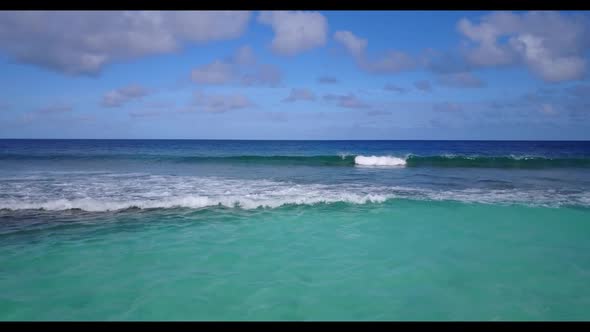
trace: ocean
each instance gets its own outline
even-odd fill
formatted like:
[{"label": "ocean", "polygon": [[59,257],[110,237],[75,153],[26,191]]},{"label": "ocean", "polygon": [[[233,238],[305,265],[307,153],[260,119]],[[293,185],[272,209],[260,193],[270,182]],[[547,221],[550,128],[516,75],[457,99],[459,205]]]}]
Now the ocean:
[{"label": "ocean", "polygon": [[590,320],[590,142],[542,141],[265,141],[219,140],[0,140],[0,320],[464,320]]}]

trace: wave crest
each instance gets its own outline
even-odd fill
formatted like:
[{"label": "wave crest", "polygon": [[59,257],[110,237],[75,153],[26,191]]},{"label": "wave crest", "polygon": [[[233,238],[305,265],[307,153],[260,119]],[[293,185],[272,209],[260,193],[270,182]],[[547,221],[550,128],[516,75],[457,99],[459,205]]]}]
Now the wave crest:
[{"label": "wave crest", "polygon": [[364,156],[360,155],[355,157],[355,164],[365,166],[406,166],[406,160],[401,158],[389,156]]},{"label": "wave crest", "polygon": [[555,158],[522,156],[409,156],[407,159],[407,165],[411,167],[452,167],[475,168],[524,168],[528,169],[543,168],[586,168],[590,167],[590,158]]},{"label": "wave crest", "polygon": [[385,202],[390,197],[383,195],[365,195],[343,194],[337,197],[328,198],[316,197],[305,197],[305,196],[286,198],[266,199],[261,200],[242,197],[213,198],[201,196],[188,196],[157,200],[114,201],[91,199],[90,198],[69,200],[63,199],[41,202],[4,202],[0,203],[0,210],[41,210],[52,211],[81,210],[91,212],[99,212],[118,211],[135,208],[142,209],[161,209],[184,208],[197,209],[217,206],[221,206],[231,208],[251,209],[264,208],[276,208],[287,205],[308,205],[338,203],[361,204]]},{"label": "wave crest", "polygon": [[565,157],[553,158],[541,156],[520,156],[516,155],[494,156],[444,155],[423,156],[413,155],[398,157],[390,155],[382,156],[370,156],[349,154],[325,155],[245,155],[225,156],[201,156],[142,154],[127,155],[123,154],[91,154],[87,155],[63,154],[32,155],[0,153],[0,160],[37,160],[60,161],[68,160],[93,162],[97,160],[185,163],[208,164],[265,165],[288,166],[300,165],[309,166],[336,166],[351,167],[356,165],[361,166],[447,167],[478,168],[523,168],[527,169],[544,168],[590,168],[590,157]]}]

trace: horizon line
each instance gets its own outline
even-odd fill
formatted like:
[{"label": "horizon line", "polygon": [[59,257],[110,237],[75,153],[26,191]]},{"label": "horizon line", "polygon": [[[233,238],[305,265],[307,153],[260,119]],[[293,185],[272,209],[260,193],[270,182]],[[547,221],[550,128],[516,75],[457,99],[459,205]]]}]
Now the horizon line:
[{"label": "horizon line", "polygon": [[154,140],[152,141],[161,140],[175,140],[198,141],[500,141],[511,141],[534,142],[590,142],[590,139],[243,139],[245,138],[233,139],[205,138],[0,138],[0,140],[131,140]]}]

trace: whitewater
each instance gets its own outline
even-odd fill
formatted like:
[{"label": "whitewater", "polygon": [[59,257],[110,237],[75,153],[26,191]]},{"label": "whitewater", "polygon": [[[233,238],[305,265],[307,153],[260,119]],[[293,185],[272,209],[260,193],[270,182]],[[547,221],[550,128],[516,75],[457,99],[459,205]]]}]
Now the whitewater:
[{"label": "whitewater", "polygon": [[[391,186],[352,182],[336,184],[301,184],[290,182],[263,180],[247,180],[210,177],[155,175],[137,173],[123,174],[83,174],[53,175],[52,181],[40,176],[31,176],[20,180],[0,181],[0,190],[3,194],[0,200],[0,209],[13,210],[41,209],[58,211],[76,209],[95,212],[123,210],[133,208],[147,209],[162,208],[201,208],[217,206],[246,209],[265,208],[274,208],[286,205],[306,205],[338,203],[360,204],[379,203],[395,199],[454,201],[469,203],[498,204],[523,204],[533,206],[557,207],[562,206],[590,207],[590,193],[584,190],[528,189],[500,189],[484,188],[442,189],[413,186]],[[383,166],[372,161],[371,166]]]}]

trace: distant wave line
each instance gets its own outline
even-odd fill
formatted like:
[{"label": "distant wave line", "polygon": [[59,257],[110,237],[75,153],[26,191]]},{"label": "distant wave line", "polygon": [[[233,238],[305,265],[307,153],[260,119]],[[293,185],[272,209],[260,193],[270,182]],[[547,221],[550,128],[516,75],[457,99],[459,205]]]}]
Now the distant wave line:
[{"label": "distant wave line", "polygon": [[390,167],[453,167],[478,168],[590,168],[590,158],[554,158],[534,156],[475,156],[453,155],[420,156],[411,154],[403,156],[384,155],[380,156],[372,155],[368,156],[362,155],[317,155],[307,156],[271,155],[205,156],[163,155],[153,154],[28,154],[0,153],[0,161],[21,160],[57,161],[68,160],[80,161],[109,160],[134,160],[150,162],[206,163],[289,165],[324,166],[367,166]]}]

